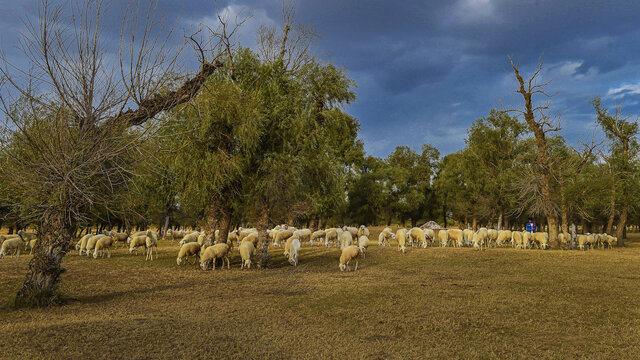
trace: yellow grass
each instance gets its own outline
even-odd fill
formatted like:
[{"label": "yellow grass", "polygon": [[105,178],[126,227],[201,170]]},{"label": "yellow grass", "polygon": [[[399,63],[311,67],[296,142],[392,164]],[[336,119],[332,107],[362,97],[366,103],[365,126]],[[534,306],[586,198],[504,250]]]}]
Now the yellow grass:
[{"label": "yellow grass", "polygon": [[143,255],[130,256],[121,248],[109,259],[89,259],[73,253],[64,258],[63,292],[74,300],[68,305],[52,309],[13,310],[6,305],[20,287],[31,256],[11,257],[0,260],[0,358],[141,358],[244,358],[248,359],[335,358],[399,359],[414,358],[640,358],[640,248],[634,243],[625,249],[581,251],[556,251],[493,249],[480,252],[467,248],[460,249],[446,248],[410,249],[403,255],[394,248],[377,248],[378,228],[371,235],[374,244],[356,272],[340,273],[338,269],[339,249],[303,246],[298,269],[287,264],[280,249],[272,250],[274,269],[241,271],[239,257],[235,251],[231,270],[201,271],[194,265],[176,266],[177,246],[161,240],[159,260],[145,263]]}]

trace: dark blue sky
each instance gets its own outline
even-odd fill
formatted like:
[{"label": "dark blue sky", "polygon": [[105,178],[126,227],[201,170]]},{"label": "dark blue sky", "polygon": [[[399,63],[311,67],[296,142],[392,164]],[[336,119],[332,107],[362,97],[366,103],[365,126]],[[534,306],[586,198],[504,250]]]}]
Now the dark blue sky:
[{"label": "dark blue sky", "polygon": [[[557,95],[550,101],[553,111],[562,113],[564,134],[571,144],[593,133],[594,112],[588,100],[600,94],[608,107],[623,104],[626,113],[635,116],[640,110],[640,1],[553,1],[459,0],[429,1],[397,1],[297,0],[297,16],[298,22],[312,24],[321,36],[314,52],[322,58],[344,68],[357,83],[358,101],[347,110],[362,123],[361,134],[367,153],[384,157],[398,145],[408,145],[418,150],[424,142],[434,144],[444,155],[463,147],[466,131],[475,118],[486,116],[492,107],[510,108],[521,103],[514,93],[516,85],[507,57],[511,55],[520,60],[522,71],[529,73],[541,55],[545,60],[544,80],[553,80],[548,90]],[[238,13],[244,6],[254,17],[246,23],[240,40],[244,46],[253,46],[259,23],[280,24],[280,0],[267,1],[218,1],[218,8],[229,14]],[[34,1],[0,1],[0,23],[1,47],[14,62],[21,60],[14,45],[22,26],[20,19],[35,14]],[[158,9],[168,23],[186,27],[202,22],[212,24],[215,18],[214,1],[195,0],[185,1],[162,0]],[[119,0],[110,2],[105,33],[117,38],[126,2]]]}]

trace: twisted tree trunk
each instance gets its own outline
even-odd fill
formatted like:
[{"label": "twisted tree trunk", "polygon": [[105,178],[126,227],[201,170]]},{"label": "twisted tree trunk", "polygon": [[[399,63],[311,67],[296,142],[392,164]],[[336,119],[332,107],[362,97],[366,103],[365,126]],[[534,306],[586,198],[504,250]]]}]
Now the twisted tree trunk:
[{"label": "twisted tree trunk", "polygon": [[268,208],[264,208],[259,219],[258,218],[257,227],[259,231],[258,236],[258,248],[256,249],[257,261],[257,266],[262,269],[264,269],[268,267],[270,263],[270,257],[268,253],[269,239],[267,232],[269,226],[269,222],[270,212]]},{"label": "twisted tree trunk", "polygon": [[67,252],[76,229],[76,225],[71,215],[63,211],[52,210],[45,214],[39,229],[39,239],[36,243],[33,257],[29,264],[29,269],[23,285],[15,299],[16,307],[31,306],[45,306],[59,304],[63,301],[56,286],[60,281],[59,277],[65,270],[60,267],[62,259]]}]

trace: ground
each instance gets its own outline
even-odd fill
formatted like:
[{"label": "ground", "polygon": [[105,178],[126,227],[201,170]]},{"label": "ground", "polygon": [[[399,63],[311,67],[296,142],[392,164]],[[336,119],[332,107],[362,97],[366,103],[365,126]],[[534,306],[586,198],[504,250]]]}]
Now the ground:
[{"label": "ground", "polygon": [[[109,260],[80,257],[75,252],[65,257],[62,291],[73,299],[68,305],[46,309],[13,310],[8,304],[21,286],[31,255],[0,259],[0,358],[124,358],[128,359],[183,358],[309,359],[330,358],[404,359],[412,358],[640,358],[640,243],[631,242],[625,249],[583,251],[492,249],[480,252],[469,248],[411,248],[403,255],[395,247],[379,248],[373,244],[358,270],[342,274],[338,269],[339,249],[303,246],[300,253],[300,264],[296,269],[285,262],[281,249],[273,249],[273,270],[241,270],[236,248],[230,269],[202,272],[196,265],[176,266],[177,245],[161,240],[158,260],[146,263],[143,255],[131,256],[121,248]],[[371,238],[377,240],[378,229],[374,230]]]}]

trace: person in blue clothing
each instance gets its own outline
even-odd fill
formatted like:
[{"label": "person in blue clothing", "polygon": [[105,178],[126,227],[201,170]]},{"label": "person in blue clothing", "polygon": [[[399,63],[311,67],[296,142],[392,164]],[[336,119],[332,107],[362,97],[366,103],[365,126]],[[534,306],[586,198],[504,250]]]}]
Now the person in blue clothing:
[{"label": "person in blue clothing", "polygon": [[526,231],[531,233],[535,233],[537,228],[535,223],[534,223],[532,219],[529,219],[528,223],[526,225]]}]

